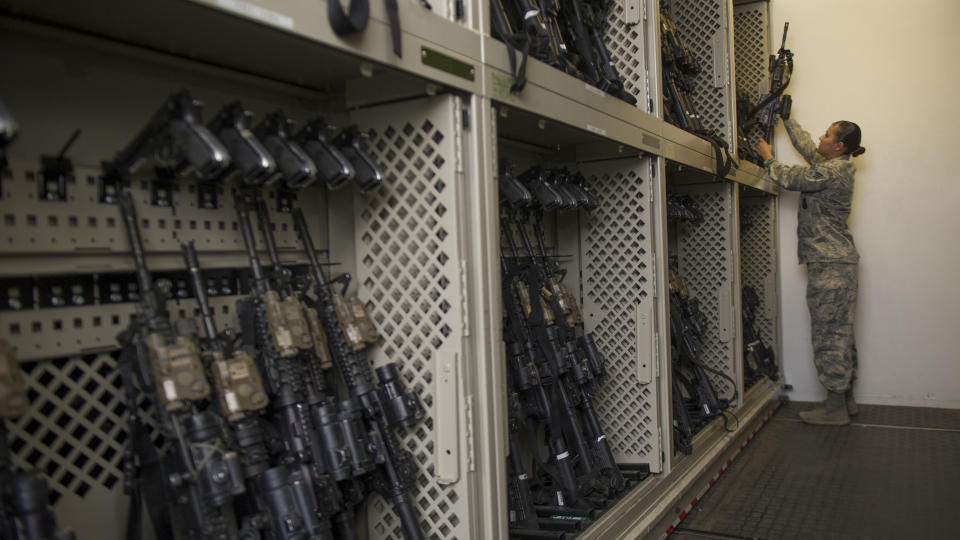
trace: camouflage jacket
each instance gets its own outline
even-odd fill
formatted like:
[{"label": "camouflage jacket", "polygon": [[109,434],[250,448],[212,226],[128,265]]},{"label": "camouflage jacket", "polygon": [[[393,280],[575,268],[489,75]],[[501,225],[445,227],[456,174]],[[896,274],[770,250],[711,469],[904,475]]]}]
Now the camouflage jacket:
[{"label": "camouflage jacket", "polygon": [[784,189],[801,192],[798,214],[798,255],[800,263],[824,262],[856,264],[859,258],[852,236],[847,227],[847,220],[851,211],[855,167],[848,155],[828,160],[819,154],[810,134],[803,130],[795,120],[790,119],[783,122],[794,146],[810,165],[787,166],[770,157],[764,164],[769,178]]}]

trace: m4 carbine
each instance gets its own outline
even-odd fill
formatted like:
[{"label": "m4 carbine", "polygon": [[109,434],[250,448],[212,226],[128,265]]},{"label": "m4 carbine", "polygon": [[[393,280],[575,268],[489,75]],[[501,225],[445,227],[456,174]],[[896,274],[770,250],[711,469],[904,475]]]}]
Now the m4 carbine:
[{"label": "m4 carbine", "polygon": [[[134,260],[139,291],[137,310],[129,328],[117,337],[124,350],[119,361],[130,420],[130,445],[125,453],[125,485],[133,493],[132,504],[139,505],[139,492],[144,491],[158,538],[173,534],[171,526],[183,537],[219,539],[236,536],[236,525],[232,520],[232,501],[245,490],[239,457],[227,446],[219,417],[204,404],[210,399],[211,388],[195,342],[196,327],[190,324],[172,324],[166,310],[166,294],[162,287],[155,283],[147,267],[131,195],[126,190],[119,193],[119,205]],[[153,446],[140,423],[138,409],[138,392],[149,395],[154,404],[153,412],[162,434],[173,441],[169,448],[161,451]],[[130,530],[138,530],[139,506],[131,512]],[[137,474],[139,469],[159,480],[160,485]],[[135,464],[138,453],[143,470]]]},{"label": "m4 carbine", "polygon": [[251,298],[238,302],[238,312],[242,321],[252,321],[253,335],[258,352],[258,361],[267,380],[272,404],[269,414],[270,423],[277,432],[273,452],[281,462],[296,472],[307,486],[309,499],[304,503],[314,518],[307,526],[308,533],[324,538],[332,537],[329,520],[342,511],[341,495],[334,481],[326,471],[320,438],[311,414],[309,402],[310,394],[319,395],[320,391],[310,387],[311,379],[307,376],[304,353],[317,345],[300,301],[285,284],[281,267],[274,267],[275,281],[284,282],[283,288],[274,286],[265,274],[258,257],[249,211],[260,202],[256,193],[236,191],[234,195],[238,221],[247,251],[251,272]]},{"label": "m4 carbine", "polygon": [[773,132],[778,120],[778,116],[784,119],[789,119],[792,102],[791,96],[784,94],[792,76],[793,62],[793,53],[785,48],[787,34],[789,23],[785,21],[781,46],[776,55],[770,55],[769,60],[770,84],[768,93],[761,99],[757,105],[748,109],[750,103],[744,103],[742,109],[748,111],[741,116],[738,129],[741,134],[739,138],[740,154],[759,165],[763,162],[759,155],[752,149],[752,145],[748,135],[759,131],[759,137],[772,143]]},{"label": "m4 carbine", "polygon": [[371,438],[383,448],[382,458],[369,477],[369,482],[387,501],[399,517],[404,537],[409,540],[421,540],[423,536],[416,513],[407,491],[415,485],[416,465],[410,453],[402,447],[393,429],[397,427],[410,428],[425,417],[425,412],[416,394],[404,391],[396,366],[390,363],[376,369],[379,385],[375,383],[374,375],[362,353],[363,344],[358,337],[360,331],[355,329],[352,321],[340,318],[360,313],[339,311],[336,306],[342,302],[342,296],[333,292],[318,260],[305,218],[299,208],[293,208],[292,212],[295,228],[309,260],[318,315],[327,339],[334,365],[348,391],[350,399],[362,407]]}]

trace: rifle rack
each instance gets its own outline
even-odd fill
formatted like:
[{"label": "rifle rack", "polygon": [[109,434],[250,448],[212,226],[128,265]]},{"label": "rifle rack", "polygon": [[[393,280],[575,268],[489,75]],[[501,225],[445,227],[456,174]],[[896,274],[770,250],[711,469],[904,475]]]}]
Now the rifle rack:
[{"label": "rifle rack", "polygon": [[[532,58],[525,90],[513,95],[506,47],[477,29],[490,27],[488,2],[431,3],[399,2],[402,56],[394,53],[386,7],[373,1],[366,31],[339,37],[327,23],[325,2],[161,0],[145,5],[109,2],[34,2],[11,0],[0,7],[0,59],[10,75],[0,79],[0,97],[23,131],[5,150],[9,163],[0,200],[0,336],[12,345],[27,377],[30,412],[8,426],[13,463],[46,472],[58,521],[85,536],[120,538],[124,527],[122,454],[126,432],[116,339],[133,312],[132,263],[114,201],[121,188],[133,194],[150,269],[177,278],[184,270],[178,245],[193,240],[205,271],[229,285],[209,301],[218,327],[237,329],[236,300],[247,296],[248,266],[230,192],[183,176],[157,197],[153,167],[146,167],[127,184],[103,170],[169,93],[187,88],[204,103],[205,119],[238,98],[259,118],[278,107],[300,123],[322,114],[334,126],[358,125],[368,153],[385,173],[377,189],[308,187],[292,197],[272,185],[264,190],[282,265],[299,267],[307,262],[285,207],[302,208],[322,262],[353,276],[349,291],[363,300],[382,339],[366,353],[375,366],[396,361],[406,387],[419,395],[427,414],[400,442],[413,453],[418,475],[411,496],[424,536],[439,538],[501,538],[509,536],[504,353],[500,296],[498,174],[499,158],[513,159],[519,168],[542,162],[577,169],[601,203],[597,210],[550,214],[544,219],[547,241],[567,271],[563,282],[582,306],[585,323],[607,360],[608,375],[598,388],[595,405],[616,459],[634,483],[576,530],[577,538],[662,536],[677,519],[671,509],[701,493],[717,469],[770,416],[780,389],[768,380],[743,389],[739,286],[747,283],[764,292],[764,337],[777,349],[777,190],[753,164],[742,163],[721,180],[714,178],[716,160],[710,144],[661,120],[657,1],[612,2],[607,13],[611,55],[628,89],[640,98],[634,107]],[[731,434],[716,419],[695,437],[691,456],[675,456],[671,439],[667,265],[672,249],[699,278],[693,285],[718,319],[711,362],[735,379],[739,427]],[[675,3],[711,74],[700,106],[724,132],[735,133],[733,94],[757,55],[766,58],[770,45],[767,2],[698,1]],[[75,180],[54,199],[37,196],[40,156],[63,137],[59,126],[81,127],[83,135],[69,152]],[[707,229],[669,232],[666,205],[668,191],[703,199]],[[401,538],[397,518],[382,498],[372,495],[359,518],[369,538]],[[48,296],[52,279],[66,292],[77,287],[84,302],[54,307]],[[196,301],[188,294],[167,304],[172,318],[197,316]],[[740,214],[763,227],[742,231]],[[554,509],[540,507],[547,524]]]}]

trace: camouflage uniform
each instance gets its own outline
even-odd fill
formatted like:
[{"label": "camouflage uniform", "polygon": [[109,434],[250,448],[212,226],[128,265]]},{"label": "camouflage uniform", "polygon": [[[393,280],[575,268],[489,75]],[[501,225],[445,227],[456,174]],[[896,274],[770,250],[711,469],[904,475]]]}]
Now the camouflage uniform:
[{"label": "camouflage uniform", "polygon": [[783,122],[793,144],[810,165],[789,167],[772,158],[765,162],[768,177],[785,189],[801,192],[798,214],[798,256],[801,264],[806,264],[808,272],[807,301],[810,314],[815,364],[820,382],[830,391],[842,393],[849,388],[856,369],[856,350],[854,338],[854,318],[856,306],[858,253],[846,224],[851,208],[855,167],[847,155],[829,160],[817,153],[817,145],[794,119]]}]

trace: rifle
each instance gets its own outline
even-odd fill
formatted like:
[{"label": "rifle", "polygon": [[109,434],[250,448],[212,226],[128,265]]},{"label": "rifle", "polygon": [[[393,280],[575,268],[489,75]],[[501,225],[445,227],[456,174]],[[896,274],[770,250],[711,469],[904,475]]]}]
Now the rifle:
[{"label": "rifle", "polygon": [[[563,417],[562,412],[553,407],[549,389],[552,379],[549,370],[542,374],[537,359],[538,353],[534,339],[526,322],[526,313],[530,301],[524,302],[521,296],[525,286],[519,281],[520,269],[509,265],[506,258],[501,254],[503,299],[506,313],[504,334],[507,347],[509,382],[513,383],[509,390],[523,397],[523,409],[529,442],[529,449],[537,458],[537,463],[548,479],[535,478],[543,488],[539,498],[544,499],[551,489],[557,494],[558,504],[574,506],[589,506],[582,500],[593,490],[593,477],[588,475],[578,475],[574,468],[575,456],[570,452],[563,426],[572,422],[569,416]],[[545,424],[547,457],[542,456],[541,447],[533,437],[539,424]],[[511,460],[519,459],[519,455],[511,445]]]},{"label": "rifle", "polygon": [[[592,405],[592,394],[595,382],[605,372],[604,361],[597,348],[591,333],[584,332],[582,316],[575,299],[562,282],[566,272],[547,254],[542,223],[543,211],[547,208],[595,208],[599,203],[586,188],[582,174],[577,182],[571,182],[567,173],[560,171],[548,173],[535,166],[520,176],[528,182],[523,184],[513,179],[507,164],[501,165],[501,203],[516,210],[528,205],[527,213],[533,214],[533,226],[538,250],[534,250],[523,224],[505,213],[502,219],[502,228],[514,258],[502,264],[506,281],[512,286],[518,286],[516,295],[505,289],[504,301],[508,308],[508,325],[517,343],[525,343],[528,335],[533,335],[540,346],[532,357],[541,364],[540,375],[546,384],[552,380],[559,381],[557,397],[562,404],[569,400],[576,410],[571,417],[578,419],[582,428],[575,422],[561,422],[556,426],[566,426],[568,441],[581,457],[580,467],[586,477],[596,473],[597,489],[605,493],[620,491],[624,485],[624,480],[618,468]],[[518,231],[528,256],[521,259],[511,231],[511,224]],[[523,311],[509,312],[510,305],[518,299],[523,305]],[[547,360],[552,356],[557,359],[557,372],[553,373]],[[517,193],[524,194],[513,186],[519,183],[530,197],[515,198]],[[586,447],[582,441],[581,428],[586,435]],[[522,327],[524,322],[529,322],[529,330]],[[510,320],[521,319],[521,326]],[[542,316],[542,328],[537,324]]]},{"label": "rifle", "polygon": [[[527,471],[520,449],[520,436],[525,432],[529,434],[536,432],[536,423],[548,421],[550,417],[550,400],[540,378],[534,358],[533,341],[524,323],[526,308],[518,294],[517,279],[509,271],[506,260],[501,253],[502,282],[504,307],[504,321],[508,368],[507,372],[509,437],[510,450],[508,464],[510,475],[508,487],[511,528],[539,529],[531,488],[531,476]],[[573,496],[580,492],[570,460],[559,457],[568,454],[561,430],[556,429],[547,433],[554,462],[549,464],[542,458],[535,442],[531,442],[530,448],[550,476],[557,481],[570,500],[576,500]],[[512,176],[509,164],[505,161],[500,164],[499,189],[501,205],[513,208],[523,208],[533,204],[534,197],[524,184]]]},{"label": "rifle", "polygon": [[692,453],[692,443],[693,431],[692,424],[678,379],[675,375],[672,379],[672,390],[671,394],[673,411],[674,442],[676,449],[683,453],[688,455]]},{"label": "rifle", "polygon": [[[570,486],[570,479],[560,476],[569,502],[557,501],[561,504],[589,506],[597,503],[586,498],[596,490],[606,497],[611,486],[604,485],[602,477],[609,469],[602,464],[599,468],[596,462],[601,456],[595,451],[593,445],[606,443],[602,431],[585,436],[584,431],[599,426],[589,421],[593,411],[587,394],[579,392],[577,385],[584,370],[576,356],[576,347],[570,344],[562,325],[555,324],[556,318],[564,316],[553,293],[544,294],[540,291],[550,291],[548,280],[531,257],[521,259],[509,231],[509,218],[502,227],[507,236],[513,255],[509,265],[504,258],[505,284],[504,299],[508,314],[508,326],[515,341],[522,349],[526,349],[531,365],[535,366],[540,381],[549,397],[547,406],[551,451],[563,448],[561,452],[555,452],[558,464],[570,449],[576,458],[571,462],[576,484]],[[533,253],[527,240],[528,252]],[[520,227],[521,235],[527,235]],[[561,469],[562,476],[568,474]]]},{"label": "rifle", "polygon": [[509,371],[508,372],[508,394],[509,448],[508,469],[510,477],[508,479],[508,495],[509,521],[512,528],[539,529],[531,488],[531,479],[528,473],[520,450],[519,439],[525,427],[525,414],[519,395],[514,389]]},{"label": "rifle", "polygon": [[232,335],[218,332],[212,315],[193,241],[181,246],[201,315],[207,339],[204,355],[215,383],[221,415],[229,421],[235,443],[241,456],[247,489],[247,501],[241,501],[241,525],[239,533],[241,538],[259,538],[262,531],[272,540],[294,540],[307,538],[308,530],[316,529],[314,512],[306,503],[309,499],[307,485],[284,465],[270,466],[266,437],[258,416],[269,403],[257,365],[243,349],[234,349]]},{"label": "rifle", "polygon": [[[333,365],[326,332],[314,308],[306,305],[293,286],[290,270],[281,266],[266,205],[262,198],[256,197],[255,206],[258,222],[272,266],[273,281],[287,303],[300,305],[313,342],[302,341],[300,356],[306,380],[306,394],[312,423],[315,430],[311,434],[311,447],[320,473],[327,475],[337,483],[342,504],[333,519],[339,538],[351,538],[356,534],[351,530],[353,520],[352,509],[364,500],[364,491],[357,480],[373,470],[375,464],[383,459],[381,444],[370,439],[361,424],[359,403],[349,399],[339,403],[334,402],[327,389],[324,371]],[[357,313],[357,303],[335,301],[335,308],[341,321],[352,320],[348,327],[350,335],[363,344],[377,341],[376,332],[360,305],[359,312],[364,316],[351,318],[343,312]],[[387,383],[396,373],[381,374],[381,381]]]},{"label": "rifle", "polygon": [[[194,341],[196,329],[184,324],[173,325],[165,309],[166,295],[163,288],[154,283],[146,264],[132,198],[129,192],[121,191],[119,204],[136,268],[139,296],[129,328],[117,336],[123,350],[119,360],[129,415],[131,437],[125,456],[125,488],[132,494],[128,538],[139,535],[139,505],[141,489],[146,488],[147,503],[158,538],[173,534],[170,526],[175,526],[180,537],[217,539],[237,537],[232,505],[233,497],[245,491],[239,458],[235,452],[227,448],[218,416],[203,404],[209,399],[211,388]],[[141,424],[137,410],[137,394],[148,394],[154,404],[153,414],[164,437],[172,441],[170,447],[161,451],[154,447]],[[159,484],[139,478],[138,454],[143,468],[153,480],[162,479]]]},{"label": "rifle", "polygon": [[[519,227],[522,239],[534,266],[539,266],[547,281],[540,284],[541,290],[550,293],[547,305],[553,308],[554,320],[566,324],[558,324],[558,335],[565,350],[575,390],[579,387],[579,395],[576,399],[580,404],[581,417],[584,427],[592,441],[593,453],[601,468],[610,481],[610,486],[615,492],[624,486],[624,482],[591,404],[595,381],[605,374],[605,362],[597,347],[592,333],[585,331],[582,316],[575,297],[569,292],[563,282],[566,272],[555,260],[547,255],[545,237],[542,222],[543,206],[531,210],[534,216],[533,227],[539,253],[534,252],[523,227]],[[585,178],[579,183],[564,182],[562,178],[557,182],[555,173],[553,184],[548,186],[557,192],[566,190],[575,207],[583,208],[588,211],[600,204],[585,188]]]},{"label": "rifle", "polygon": [[[264,272],[256,252],[256,246],[249,215],[249,207],[257,203],[250,194],[234,191],[235,206],[252,273],[252,297],[238,302],[238,314],[254,328],[253,334],[258,352],[258,361],[267,380],[272,406],[269,415],[270,423],[277,431],[274,452],[280,461],[296,472],[307,487],[308,498],[303,504],[310,509],[309,516],[318,518],[306,524],[308,533],[323,538],[332,538],[329,520],[339,513],[342,501],[336,485],[325,471],[319,433],[315,428],[308,406],[308,392],[317,390],[307,388],[308,380],[304,372],[302,353],[314,347],[315,341],[299,300],[288,290],[280,291],[271,285]],[[275,271],[282,281],[282,270],[278,266]]]},{"label": "rifle", "polygon": [[708,371],[730,380],[729,376],[705,366],[699,359],[706,322],[696,299],[690,297],[686,281],[670,268],[670,321],[672,348],[674,354],[672,358],[674,381],[680,383],[674,387],[675,397],[682,394],[677,390],[685,388],[700,417],[699,425],[705,423],[708,419],[721,414],[729,402],[718,397],[707,375]]},{"label": "rifle", "polygon": [[564,19],[566,23],[567,34],[576,51],[574,63],[578,69],[582,79],[592,85],[633,105],[637,103],[636,98],[625,90],[623,83],[613,64],[603,39],[605,20],[603,14],[610,2],[601,1],[595,10],[593,0],[564,0]]},{"label": "rifle", "polygon": [[[372,487],[384,497],[399,517],[404,537],[410,540],[418,540],[423,538],[415,510],[407,492],[414,485],[416,478],[416,466],[411,454],[402,447],[393,430],[397,427],[410,428],[425,417],[425,412],[416,394],[404,392],[395,364],[389,363],[376,369],[379,385],[375,385],[373,373],[360,352],[367,344],[355,319],[366,319],[362,304],[354,301],[352,310],[340,294],[332,292],[316,254],[303,213],[299,208],[293,208],[292,213],[295,228],[309,260],[318,315],[326,336],[333,363],[347,390],[350,400],[362,407],[370,437],[382,450],[382,457],[367,477]],[[349,275],[344,278],[349,285]]]},{"label": "rifle", "polygon": [[703,123],[703,117],[696,108],[692,95],[696,87],[695,79],[702,72],[696,58],[690,50],[685,41],[681,39],[675,22],[666,3],[661,3],[660,11],[661,29],[661,53],[663,68],[663,76],[665,119],[669,122],[704,139],[712,145],[717,160],[716,175],[719,179],[724,178],[734,164],[727,141],[714,129],[706,127]]},{"label": "rifle", "polygon": [[70,529],[59,529],[53,512],[48,503],[48,488],[46,479],[37,471],[14,470],[7,441],[6,420],[17,418],[26,412],[28,405],[24,377],[14,353],[5,340],[0,339],[0,538],[7,540],[74,540],[75,536]]},{"label": "rifle", "polygon": [[774,381],[778,380],[779,375],[774,352],[771,347],[765,345],[759,333],[756,329],[756,311],[760,304],[760,299],[753,287],[744,287],[742,291],[743,335],[744,355],[745,365],[750,372],[761,376],[765,375]]},{"label": "rifle", "polygon": [[792,102],[791,96],[784,94],[792,76],[793,62],[793,53],[785,48],[787,34],[789,23],[785,21],[781,45],[776,55],[770,55],[769,60],[770,84],[768,93],[753,107],[741,117],[740,123],[741,139],[741,148],[748,153],[747,158],[761,166],[763,161],[753,150],[745,134],[752,129],[759,129],[761,138],[769,142],[772,141],[774,128],[778,122],[778,116],[784,119],[789,119]]}]

